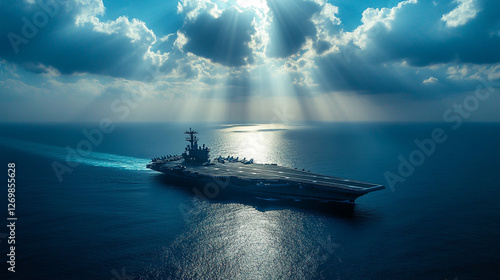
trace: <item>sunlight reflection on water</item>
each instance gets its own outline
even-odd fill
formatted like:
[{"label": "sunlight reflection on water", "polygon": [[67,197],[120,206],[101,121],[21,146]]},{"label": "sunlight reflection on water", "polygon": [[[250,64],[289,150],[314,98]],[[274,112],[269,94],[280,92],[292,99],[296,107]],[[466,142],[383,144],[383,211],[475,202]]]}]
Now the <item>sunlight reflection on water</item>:
[{"label": "sunlight reflection on water", "polygon": [[262,163],[273,163],[278,158],[287,158],[280,154],[285,151],[289,151],[289,142],[285,141],[284,134],[288,131],[299,128],[304,126],[294,126],[276,123],[274,124],[238,125],[230,125],[224,126],[212,135],[211,143],[214,143],[212,147],[212,153],[213,157],[221,156],[225,157],[229,155],[231,156],[249,159],[252,158],[257,162]]},{"label": "sunlight reflection on water", "polygon": [[157,266],[150,273],[160,278],[191,279],[312,279],[318,276],[317,266],[321,263],[322,253],[318,241],[325,237],[323,219],[290,210],[276,210],[261,212],[250,206],[233,203],[229,204],[208,202],[199,200],[193,200],[193,210],[186,216],[187,227],[165,251],[161,257],[162,266]]}]

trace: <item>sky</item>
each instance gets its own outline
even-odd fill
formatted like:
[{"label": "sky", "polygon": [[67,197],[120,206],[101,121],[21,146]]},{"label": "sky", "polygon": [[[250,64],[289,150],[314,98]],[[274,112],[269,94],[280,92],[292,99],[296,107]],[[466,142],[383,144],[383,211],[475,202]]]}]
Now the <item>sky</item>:
[{"label": "sky", "polygon": [[341,0],[183,0],[177,1],[161,0],[26,0],[14,1],[0,0],[0,122],[92,122],[108,119],[120,122],[166,121],[281,122],[308,121],[391,121],[396,122],[451,121],[458,118],[468,121],[500,122],[500,2],[493,0],[398,1],[368,0],[353,1]]}]

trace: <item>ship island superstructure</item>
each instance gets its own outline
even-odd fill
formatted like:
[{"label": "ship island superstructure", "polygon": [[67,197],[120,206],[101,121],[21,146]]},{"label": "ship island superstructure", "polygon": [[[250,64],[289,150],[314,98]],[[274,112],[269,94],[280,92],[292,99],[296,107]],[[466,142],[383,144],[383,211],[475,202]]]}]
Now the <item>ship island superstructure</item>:
[{"label": "ship island superstructure", "polygon": [[311,199],[323,201],[354,202],[356,198],[365,194],[386,188],[381,185],[314,173],[309,171],[280,166],[276,164],[259,164],[250,159],[229,156],[225,157],[219,156],[214,160],[210,160],[210,149],[204,145],[198,146],[197,131],[190,129],[184,133],[189,136],[185,138],[189,143],[181,155],[171,155],[154,158],[147,164],[147,168],[164,173],[169,178],[176,182],[192,185],[203,185],[207,186],[212,183],[222,184],[223,191],[248,194],[260,197],[306,199]]}]

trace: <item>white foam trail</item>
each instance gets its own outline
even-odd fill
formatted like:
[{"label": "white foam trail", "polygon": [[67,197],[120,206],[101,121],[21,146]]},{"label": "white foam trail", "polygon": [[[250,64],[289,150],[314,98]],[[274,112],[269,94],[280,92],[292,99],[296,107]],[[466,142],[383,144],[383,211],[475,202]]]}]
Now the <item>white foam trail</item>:
[{"label": "white foam trail", "polygon": [[146,165],[149,160],[140,158],[96,152],[91,152],[87,155],[83,156],[68,156],[68,150],[64,147],[54,146],[31,142],[0,137],[0,145],[6,146],[12,148],[25,152],[52,158],[62,163],[69,162],[95,166],[117,168],[128,170],[147,170]]}]

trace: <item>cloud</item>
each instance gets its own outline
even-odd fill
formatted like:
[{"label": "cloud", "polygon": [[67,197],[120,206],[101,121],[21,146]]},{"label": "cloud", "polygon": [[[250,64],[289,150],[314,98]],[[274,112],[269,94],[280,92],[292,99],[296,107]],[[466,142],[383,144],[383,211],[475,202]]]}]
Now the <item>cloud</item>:
[{"label": "cloud", "polygon": [[252,59],[252,50],[249,45],[251,41],[251,36],[255,33],[255,29],[252,23],[254,17],[253,13],[247,11],[241,12],[233,8],[224,10],[217,18],[208,13],[202,13],[195,19],[191,21],[188,20],[183,27],[181,32],[186,37],[186,42],[182,46],[182,50],[209,59],[213,62],[228,66],[240,66],[248,64]]},{"label": "cloud", "polygon": [[[480,76],[499,79],[500,45],[498,11],[500,3],[477,0],[472,3],[477,14],[452,28],[448,23],[465,18],[448,16],[446,21],[441,18],[459,9],[461,15],[471,14],[462,6],[466,1],[433,3],[413,0],[403,1],[388,7],[366,8],[362,14],[360,25],[351,32],[345,31],[339,18],[343,11],[324,0],[263,0],[247,2],[240,0],[215,1],[207,0],[181,0],[177,9],[184,19],[183,25],[178,31],[158,39],[153,31],[142,20],[120,16],[112,20],[103,20],[105,9],[101,0],[67,0],[59,2],[59,10],[52,16],[39,6],[42,0],[36,0],[32,4],[20,1],[10,4],[0,3],[0,33],[5,39],[10,32],[23,35],[24,18],[32,22],[35,14],[41,12],[48,14],[48,20],[27,43],[20,43],[17,55],[8,40],[0,40],[0,58],[33,74],[32,79],[19,79],[29,86],[37,84],[41,88],[46,85],[32,81],[44,78],[57,81],[78,77],[113,77],[123,82],[142,79],[150,68],[160,77],[152,83],[152,95],[159,96],[166,92],[173,95],[188,95],[192,92],[232,102],[246,102],[255,97],[286,95],[293,96],[302,102],[311,96],[334,92],[348,92],[354,94],[411,94],[416,97],[437,97],[448,93],[474,90]],[[129,84],[125,84],[98,93],[107,94],[124,90]],[[13,83],[4,83],[0,87],[12,89]],[[90,92],[97,89],[82,83]],[[39,15],[36,20],[44,20]]]},{"label": "cloud", "polygon": [[456,0],[453,2],[459,4],[455,9],[446,14],[442,16],[441,20],[445,22],[447,27],[456,27],[464,25],[471,20],[475,18],[478,12],[476,5],[476,0]]},{"label": "cloud", "polygon": [[428,78],[423,81],[423,84],[432,84],[437,82],[439,80],[436,78],[431,76],[431,77]]},{"label": "cloud", "polygon": [[352,34],[354,42],[372,56],[382,62],[399,61],[404,61],[413,66],[422,67],[445,63],[462,63],[485,64],[500,62],[500,37],[491,35],[498,31],[499,23],[497,12],[500,8],[500,2],[494,1],[476,1],[478,13],[474,20],[470,20],[467,24],[450,29],[445,27],[441,19],[443,14],[449,9],[444,5],[435,6],[429,2],[413,2],[405,1],[390,9],[370,9],[363,13],[363,25],[359,26]]},{"label": "cloud", "polygon": [[313,84],[317,85],[317,90],[328,92],[341,92],[353,94],[369,94],[373,95],[390,94],[409,94],[418,99],[437,98],[450,93],[473,91],[480,83],[480,78],[495,77],[496,67],[463,66],[462,64],[444,64],[439,66],[425,67],[415,67],[403,61],[382,61],[365,50],[351,44],[352,45],[341,46],[339,51],[314,58],[314,67],[310,69],[314,80]]},{"label": "cloud", "polygon": [[0,40],[0,56],[8,61],[20,64],[30,69],[31,65],[43,65],[46,69],[53,68],[62,74],[85,73],[97,74],[137,79],[141,79],[144,74],[145,68],[150,66],[155,54],[149,52],[150,47],[156,40],[154,33],[141,21],[136,19],[130,20],[125,17],[120,17],[114,21],[101,22],[96,16],[104,14],[103,2],[99,0],[89,1],[78,0],[68,1],[35,0],[33,4],[19,1],[15,4],[0,4],[0,35],[10,40]]},{"label": "cloud", "polygon": [[[292,0],[288,1],[282,0],[268,0],[267,3],[271,11],[272,17],[271,28],[269,34],[270,41],[267,47],[267,56],[272,57],[285,58],[297,53],[304,45],[307,39],[315,39],[316,33],[316,27],[312,20],[314,14],[321,11],[319,3],[306,0]],[[324,44],[318,48],[325,49]]]},{"label": "cloud", "polygon": [[389,93],[406,92],[411,90],[411,80],[406,79],[406,72],[410,70],[406,67],[405,72],[392,65],[386,65],[374,64],[358,53],[353,53],[348,57],[344,56],[345,49],[342,48],[340,52],[329,54],[329,55],[316,58],[314,62],[316,69],[314,75],[321,89],[328,91],[354,91],[360,93]]}]

